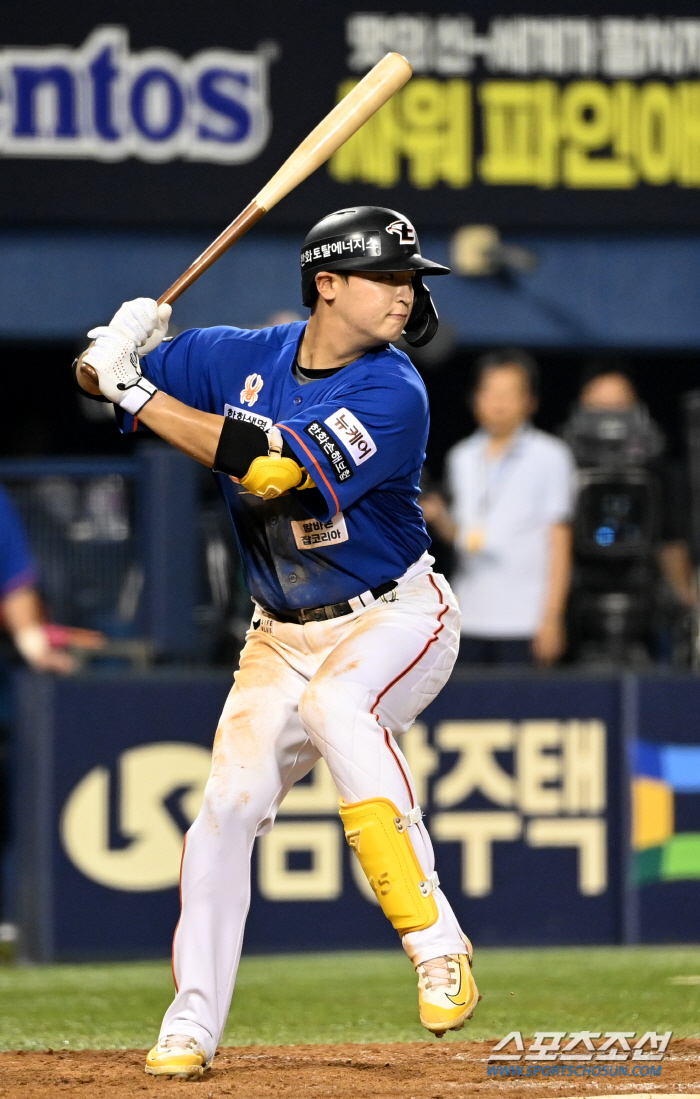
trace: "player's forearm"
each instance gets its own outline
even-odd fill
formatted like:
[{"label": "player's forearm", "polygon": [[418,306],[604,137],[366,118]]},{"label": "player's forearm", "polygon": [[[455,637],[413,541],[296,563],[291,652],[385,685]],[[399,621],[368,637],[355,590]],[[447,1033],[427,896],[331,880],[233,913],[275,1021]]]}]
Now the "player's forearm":
[{"label": "player's forearm", "polygon": [[548,582],[543,613],[543,619],[563,617],[570,589],[572,568],[572,527],[567,523],[559,523],[552,526],[549,533],[550,545]]},{"label": "player's forearm", "polygon": [[4,622],[10,634],[14,635],[25,628],[43,624],[43,612],[39,597],[35,589],[29,586],[22,586],[10,592],[4,596],[0,604],[0,608]]},{"label": "player's forearm", "polygon": [[166,441],[209,468],[213,467],[225,417],[201,411],[188,406],[159,390],[139,412],[139,420]]},{"label": "player's forearm", "polygon": [[697,594],[692,561],[687,543],[680,541],[662,543],[659,549],[659,562],[661,570],[676,596],[681,602],[691,606],[695,605],[697,601]]},{"label": "player's forearm", "polygon": [[5,627],[13,639],[18,649],[27,661],[33,664],[45,657],[50,648],[47,634],[45,629],[42,605],[36,590],[29,586],[22,586],[8,593],[0,603],[0,609]]}]

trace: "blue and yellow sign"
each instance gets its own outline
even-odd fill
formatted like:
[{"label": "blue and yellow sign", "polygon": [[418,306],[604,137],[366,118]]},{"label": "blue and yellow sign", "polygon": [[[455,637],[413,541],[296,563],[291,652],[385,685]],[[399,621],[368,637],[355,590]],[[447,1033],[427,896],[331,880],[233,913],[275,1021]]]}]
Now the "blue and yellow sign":
[{"label": "blue and yellow sign", "polygon": [[676,826],[676,800],[687,795],[700,795],[700,745],[674,744],[659,744],[637,741],[634,754],[632,840],[634,852],[634,878],[640,884],[661,881],[700,880],[700,831],[677,831]]}]

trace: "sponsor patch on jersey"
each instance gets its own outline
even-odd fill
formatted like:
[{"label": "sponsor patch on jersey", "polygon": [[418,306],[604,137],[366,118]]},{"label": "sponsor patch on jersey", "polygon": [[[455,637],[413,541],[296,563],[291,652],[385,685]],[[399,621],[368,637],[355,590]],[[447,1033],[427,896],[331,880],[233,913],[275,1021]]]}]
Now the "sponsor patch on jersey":
[{"label": "sponsor patch on jersey", "polygon": [[377,448],[369,432],[353,414],[345,408],[340,408],[337,412],[325,420],[325,424],[334,432],[347,448],[355,465],[360,465],[376,453]]},{"label": "sponsor patch on jersey", "polygon": [[291,524],[297,548],[301,550],[315,549],[338,544],[348,541],[348,535],[345,520],[341,511],[331,519],[325,522],[311,517],[303,520],[292,520]]},{"label": "sponsor patch on jersey", "polygon": [[313,421],[304,428],[304,432],[314,440],[329,460],[337,483],[342,483],[353,477],[353,471],[345,453],[326,429],[319,421]]},{"label": "sponsor patch on jersey", "polygon": [[265,431],[272,427],[273,422],[271,418],[261,415],[253,413],[252,411],[228,404],[224,404],[224,416],[237,420],[240,420],[251,423]]}]

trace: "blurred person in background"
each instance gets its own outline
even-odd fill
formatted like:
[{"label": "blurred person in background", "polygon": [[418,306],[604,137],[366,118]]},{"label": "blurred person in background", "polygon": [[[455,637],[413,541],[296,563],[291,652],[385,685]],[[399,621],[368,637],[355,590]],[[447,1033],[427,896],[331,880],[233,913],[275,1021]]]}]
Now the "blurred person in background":
[{"label": "blurred person in background", "polygon": [[[14,649],[34,671],[68,674],[76,670],[75,660],[63,647],[99,648],[105,643],[102,635],[93,631],[50,625],[46,620],[42,601],[36,587],[38,576],[20,518],[5,490],[0,487],[0,625],[7,635]],[[4,897],[5,859],[11,836],[11,812],[10,739],[13,718],[10,677],[10,661],[0,653],[0,922],[6,915]]]},{"label": "blurred person in background", "polygon": [[572,539],[570,522],[573,506],[575,469],[572,454],[563,442],[533,427],[530,420],[537,407],[539,372],[534,359],[524,351],[511,348],[489,353],[477,361],[470,399],[479,430],[453,447],[447,457],[447,485],[451,502],[450,510],[435,493],[422,499],[425,520],[456,546],[457,568],[452,581],[461,608],[462,632],[459,661],[476,664],[554,664],[566,647],[565,615],[571,575]]},{"label": "blurred person in background", "polygon": [[[689,518],[690,510],[689,493],[681,470],[671,462],[662,458],[646,463],[658,476],[661,487],[661,517],[658,562],[662,574],[676,599],[682,606],[692,608],[697,607],[698,597],[690,548]],[[632,379],[624,369],[593,363],[583,375],[579,399],[579,407],[591,411],[623,412],[635,408],[648,412],[646,407],[640,400]]]},{"label": "blurred person in background", "polygon": [[2,625],[9,635],[16,649],[30,667],[37,671],[68,673],[74,670],[74,662],[71,656],[59,647],[54,648],[51,628],[46,624],[42,603],[36,588],[37,574],[20,519],[7,493],[0,487],[0,613]]}]

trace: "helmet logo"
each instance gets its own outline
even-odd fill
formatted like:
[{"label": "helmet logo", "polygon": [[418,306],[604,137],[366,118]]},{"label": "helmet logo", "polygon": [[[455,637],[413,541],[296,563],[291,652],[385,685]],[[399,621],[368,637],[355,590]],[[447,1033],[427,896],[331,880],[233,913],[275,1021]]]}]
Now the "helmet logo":
[{"label": "helmet logo", "polygon": [[246,379],[244,388],[240,394],[240,399],[242,403],[247,404],[251,407],[258,400],[258,395],[264,384],[262,377],[255,373],[250,375]]},{"label": "helmet logo", "polygon": [[405,220],[399,219],[386,226],[386,232],[392,234],[399,236],[399,243],[403,245],[411,245],[416,243],[416,235],[415,230],[411,224]]}]

